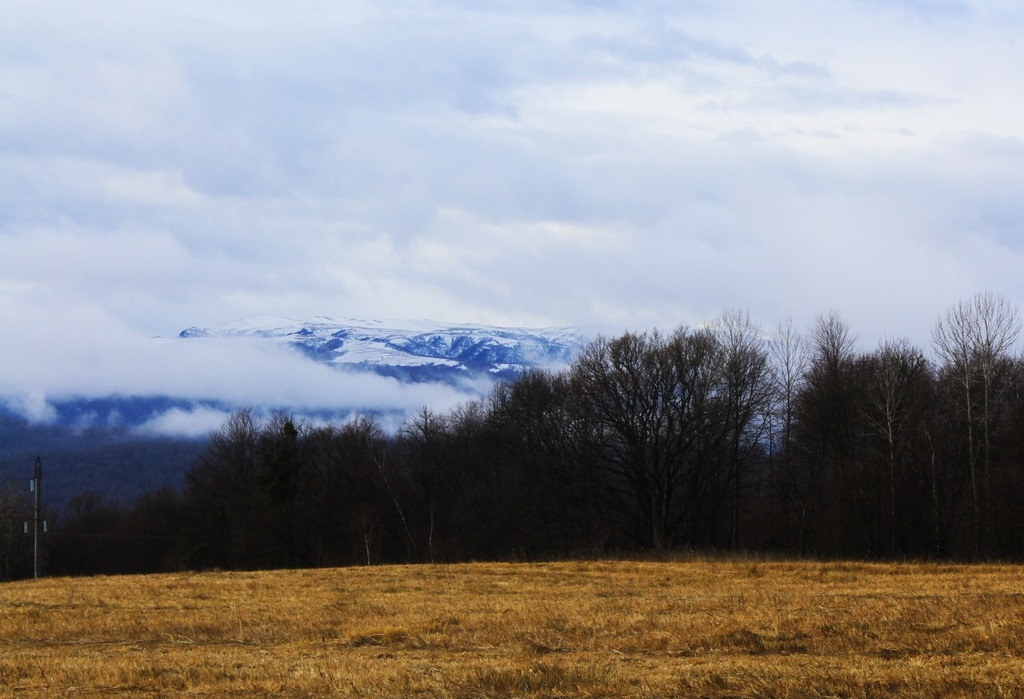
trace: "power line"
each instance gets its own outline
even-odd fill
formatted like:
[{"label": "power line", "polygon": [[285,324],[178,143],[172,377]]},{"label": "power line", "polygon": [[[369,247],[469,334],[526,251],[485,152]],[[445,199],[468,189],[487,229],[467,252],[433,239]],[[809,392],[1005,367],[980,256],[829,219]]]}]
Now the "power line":
[{"label": "power line", "polygon": [[183,539],[183,536],[151,534],[104,533],[72,532],[62,532],[56,531],[49,533],[51,537],[60,538],[98,538],[131,539],[159,539],[174,540]]}]

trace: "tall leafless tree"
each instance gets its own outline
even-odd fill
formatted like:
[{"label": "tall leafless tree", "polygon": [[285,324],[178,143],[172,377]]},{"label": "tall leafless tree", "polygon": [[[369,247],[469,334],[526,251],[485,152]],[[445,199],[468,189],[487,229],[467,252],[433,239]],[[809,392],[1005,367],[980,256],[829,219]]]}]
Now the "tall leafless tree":
[{"label": "tall leafless tree", "polygon": [[889,548],[890,554],[896,554],[898,547],[898,507],[897,482],[904,474],[899,473],[901,466],[914,453],[913,440],[927,433],[923,420],[923,408],[930,376],[928,363],[921,351],[905,340],[884,340],[874,354],[865,358],[867,376],[861,401],[862,415],[869,433],[877,437],[883,445],[884,457],[884,473],[880,480],[885,481]]},{"label": "tall leafless tree", "polygon": [[721,397],[728,442],[728,455],[732,501],[730,511],[729,546],[735,549],[741,546],[740,525],[741,489],[752,455],[763,449],[768,429],[768,417],[773,401],[773,393],[766,340],[760,327],[752,321],[747,311],[731,310],[723,314],[713,325],[721,355]]},{"label": "tall leafless tree", "polygon": [[809,336],[809,364],[797,400],[797,419],[803,471],[793,486],[799,494],[794,503],[799,507],[800,553],[815,545],[812,534],[817,531],[817,545],[832,546],[823,539],[828,535],[835,536],[837,527],[828,526],[827,520],[837,521],[843,517],[841,509],[836,507],[840,495],[846,495],[846,483],[850,477],[849,468],[853,463],[853,448],[855,407],[854,364],[856,339],[846,322],[835,311],[817,316]]},{"label": "tall leafless tree", "polygon": [[192,523],[200,530],[212,560],[204,562],[229,568],[251,567],[258,564],[258,541],[261,537],[257,534],[260,460],[259,448],[264,422],[253,411],[246,409],[234,412],[222,427],[210,434],[207,448],[191,471],[186,475],[186,491],[191,502],[197,506]]},{"label": "tall leafless tree", "polygon": [[771,369],[775,387],[777,429],[773,432],[779,435],[773,438],[773,443],[785,454],[789,452],[792,442],[792,429],[794,421],[795,400],[809,366],[808,348],[805,338],[796,331],[792,317],[784,323],[780,323],[768,343]]},{"label": "tall leafless tree", "polygon": [[674,371],[662,337],[658,332],[639,334],[628,333],[614,340],[599,339],[589,345],[572,364],[571,374],[578,396],[578,408],[595,421],[603,462],[632,494],[641,518],[641,533],[643,544],[659,549],[667,545],[681,470],[678,454],[679,432],[679,414]]},{"label": "tall leafless tree", "polygon": [[1006,383],[1003,379],[1008,372],[1011,353],[1021,332],[1021,319],[1018,310],[1004,299],[989,292],[983,292],[955,304],[937,321],[932,334],[934,348],[947,373],[955,383],[958,396],[955,400],[962,412],[967,444],[973,538],[976,555],[981,552],[988,527],[986,520],[991,469],[992,439],[997,428],[997,416]]}]

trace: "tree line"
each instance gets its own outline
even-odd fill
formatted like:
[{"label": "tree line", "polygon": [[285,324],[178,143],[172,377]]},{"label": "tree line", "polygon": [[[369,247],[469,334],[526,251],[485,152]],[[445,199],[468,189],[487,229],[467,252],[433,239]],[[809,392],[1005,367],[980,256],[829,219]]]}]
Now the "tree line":
[{"label": "tree line", "polygon": [[284,412],[267,417],[242,409],[214,433],[180,489],[162,489],[127,507],[82,495],[60,516],[48,545],[50,573],[129,572],[191,568],[226,569],[564,557],[675,550],[768,552],[794,556],[878,558],[1023,559],[1024,550],[1024,359],[1016,350],[1022,324],[1017,309],[993,294],[980,294],[955,304],[935,323],[930,353],[906,340],[885,340],[869,351],[858,350],[855,335],[838,313],[821,314],[805,335],[787,323],[767,333],[743,311],[729,311],[707,326],[594,339],[564,370],[533,370],[496,385],[487,397],[442,413],[424,408],[390,435],[369,415],[335,425],[307,424]]}]

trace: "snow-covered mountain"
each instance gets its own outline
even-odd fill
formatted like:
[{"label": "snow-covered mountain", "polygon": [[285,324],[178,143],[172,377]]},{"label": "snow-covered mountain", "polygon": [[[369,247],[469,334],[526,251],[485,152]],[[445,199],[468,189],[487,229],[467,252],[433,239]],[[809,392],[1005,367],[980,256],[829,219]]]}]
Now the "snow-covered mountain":
[{"label": "snow-covered mountain", "polygon": [[248,319],[206,327],[191,327],[178,334],[181,339],[215,339],[244,338],[287,345],[314,360],[341,369],[365,370],[411,382],[452,382],[484,376],[507,379],[530,367],[553,367],[567,364],[588,340],[582,334],[571,328],[526,329],[477,325],[450,325],[428,321],[388,322],[317,317],[304,321],[273,318]]}]

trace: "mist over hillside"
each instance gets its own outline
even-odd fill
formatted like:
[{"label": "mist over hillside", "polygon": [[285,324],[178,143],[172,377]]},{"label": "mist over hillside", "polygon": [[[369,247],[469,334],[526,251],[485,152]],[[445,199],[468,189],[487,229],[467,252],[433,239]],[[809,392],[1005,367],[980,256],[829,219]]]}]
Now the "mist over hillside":
[{"label": "mist over hillside", "polygon": [[[64,509],[75,497],[92,494],[108,502],[131,503],[144,494],[165,487],[177,487],[204,447],[206,440],[199,438],[160,436],[142,433],[123,427],[111,425],[95,425],[83,428],[67,424],[37,424],[3,410],[0,414],[0,485],[27,491],[36,457],[42,458],[43,468],[43,505],[48,508]],[[79,406],[65,405],[61,410],[76,412]],[[131,405],[133,401],[121,401],[122,408]],[[138,403],[149,402],[137,398]]]},{"label": "mist over hillside", "polygon": [[308,320],[258,318],[184,329],[174,338],[159,338],[120,357],[96,359],[88,381],[77,375],[61,385],[54,379],[40,390],[15,389],[0,398],[0,482],[26,480],[37,455],[44,456],[48,498],[60,505],[87,491],[126,501],[163,485],[177,485],[198,454],[209,432],[220,427],[233,411],[244,408],[267,414],[282,410],[310,423],[337,423],[359,414],[374,416],[387,429],[397,428],[407,416],[424,407],[442,409],[486,395],[495,381],[512,377],[529,368],[565,366],[586,342],[584,334],[568,328],[524,329],[414,321],[337,320],[318,316]]}]

